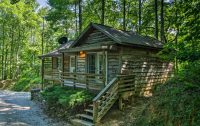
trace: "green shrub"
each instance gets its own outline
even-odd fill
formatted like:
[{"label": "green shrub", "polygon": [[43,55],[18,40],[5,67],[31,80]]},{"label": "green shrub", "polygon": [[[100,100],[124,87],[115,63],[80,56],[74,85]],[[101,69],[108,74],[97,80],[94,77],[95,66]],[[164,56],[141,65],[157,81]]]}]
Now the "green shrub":
[{"label": "green shrub", "polygon": [[20,75],[16,83],[10,87],[8,87],[12,90],[17,91],[28,91],[31,89],[29,88],[35,87],[39,87],[39,85],[41,82],[41,77],[40,77],[30,69],[31,70],[28,70],[22,73],[21,76]]},{"label": "green shrub", "polygon": [[94,96],[94,94],[87,92],[89,91],[78,89],[73,89],[65,87],[55,86],[51,86],[53,87],[48,88],[41,93],[43,97],[47,102],[50,106],[60,106],[69,108],[73,108],[75,106],[83,104],[86,102],[91,101]]}]

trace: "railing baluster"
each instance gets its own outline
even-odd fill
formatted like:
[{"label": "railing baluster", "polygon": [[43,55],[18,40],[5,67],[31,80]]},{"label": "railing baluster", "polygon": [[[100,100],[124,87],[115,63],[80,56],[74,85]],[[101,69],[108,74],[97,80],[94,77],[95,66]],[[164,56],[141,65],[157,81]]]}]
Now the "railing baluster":
[{"label": "railing baluster", "polygon": [[73,79],[72,77],[73,83],[74,90],[76,87],[76,76],[77,78],[76,74],[73,74]]},{"label": "railing baluster", "polygon": [[88,80],[89,76],[87,74],[85,78],[86,78],[86,90],[90,89],[88,87]]}]

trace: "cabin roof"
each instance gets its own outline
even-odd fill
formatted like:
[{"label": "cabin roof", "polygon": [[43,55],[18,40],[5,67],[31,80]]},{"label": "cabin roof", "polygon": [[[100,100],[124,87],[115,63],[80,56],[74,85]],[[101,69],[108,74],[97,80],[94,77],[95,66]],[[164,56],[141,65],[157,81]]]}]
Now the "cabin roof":
[{"label": "cabin roof", "polygon": [[72,45],[72,47],[79,45],[77,44],[83,41],[82,40],[88,35],[86,34],[90,34],[92,29],[94,30],[95,29],[100,31],[106,35],[113,40],[116,44],[127,45],[137,46],[142,47],[157,48],[159,49],[163,47],[163,43],[160,41],[152,37],[147,36],[143,36],[136,33],[132,31],[126,31],[114,29],[113,27],[103,25],[94,23],[90,23],[90,24],[82,33],[75,41]]},{"label": "cabin roof", "polygon": [[74,41],[68,41],[67,43],[60,45],[57,49],[50,52],[46,54],[39,56],[39,58],[46,57],[56,57],[61,56],[62,53],[59,52],[59,50],[67,49],[71,47],[71,46]]}]

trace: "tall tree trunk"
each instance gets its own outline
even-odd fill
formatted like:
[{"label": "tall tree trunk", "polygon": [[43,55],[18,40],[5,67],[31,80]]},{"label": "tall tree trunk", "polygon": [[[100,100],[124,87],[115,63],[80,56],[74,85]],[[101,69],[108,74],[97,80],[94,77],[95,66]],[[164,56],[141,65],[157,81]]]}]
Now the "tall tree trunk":
[{"label": "tall tree trunk", "polygon": [[75,30],[76,34],[75,32],[75,37],[79,36],[78,35],[78,28],[77,15],[77,1],[75,1]]},{"label": "tall tree trunk", "polygon": [[12,73],[13,59],[13,53],[14,39],[14,31],[13,27],[15,26],[12,26],[11,31],[11,39],[10,52],[10,70],[9,74],[11,76],[9,76],[11,80],[13,76],[12,75],[13,71]]},{"label": "tall tree trunk", "polygon": [[8,76],[8,52],[9,48],[8,50],[8,44],[6,44],[6,49],[5,47],[6,51],[5,53],[5,57],[4,61],[5,59],[4,66],[4,72],[5,70],[4,75],[4,80],[6,80]]},{"label": "tall tree trunk", "polygon": [[137,1],[139,2],[139,14],[138,15],[139,19],[138,24],[139,22],[138,31],[140,34],[141,32],[141,22],[142,18],[141,20],[142,8],[142,0]]},{"label": "tall tree trunk", "polygon": [[15,73],[14,78],[17,78],[17,76],[19,72],[19,64],[18,66],[19,59],[19,55],[21,40],[21,28],[19,24],[18,31],[18,40],[16,52],[16,61],[15,65],[16,63],[15,68]]},{"label": "tall tree trunk", "polygon": [[79,0],[79,35],[82,31],[82,6],[81,3],[82,5],[82,0]]},{"label": "tall tree trunk", "polygon": [[159,39],[158,38],[158,16],[157,9],[158,11],[158,6],[157,2],[159,1],[155,0],[154,0],[154,4],[155,18],[155,33],[154,34],[155,38]]},{"label": "tall tree trunk", "polygon": [[123,0],[123,30],[126,30],[126,0]]},{"label": "tall tree trunk", "polygon": [[161,27],[160,31],[161,29],[160,33],[160,37],[162,42],[164,42],[165,38],[164,40],[164,0],[161,0],[161,15],[160,13],[161,21]]},{"label": "tall tree trunk", "polygon": [[44,17],[43,17],[42,30],[42,56],[44,53]]},{"label": "tall tree trunk", "polygon": [[177,0],[175,0],[175,8],[176,8],[175,12],[176,18],[175,16],[176,20],[176,27],[177,31],[175,41],[175,70],[176,74],[177,74],[179,70],[178,65],[177,53],[178,49],[178,41],[179,31],[179,27],[178,16],[178,12],[177,8],[178,8],[177,4]]},{"label": "tall tree trunk", "polygon": [[104,17],[105,11],[105,0],[102,0],[102,11],[101,20],[101,24],[105,25],[104,24],[104,20],[105,16]]},{"label": "tall tree trunk", "polygon": [[2,75],[2,80],[4,80],[4,53],[5,39],[5,25],[4,27],[5,23],[3,21],[2,28],[2,35],[3,33],[2,38],[2,55],[1,59],[2,71],[1,75],[2,73],[1,77]]},{"label": "tall tree trunk", "polygon": [[131,1],[128,2],[127,11],[127,19],[126,28],[128,26],[130,17],[130,7]]}]

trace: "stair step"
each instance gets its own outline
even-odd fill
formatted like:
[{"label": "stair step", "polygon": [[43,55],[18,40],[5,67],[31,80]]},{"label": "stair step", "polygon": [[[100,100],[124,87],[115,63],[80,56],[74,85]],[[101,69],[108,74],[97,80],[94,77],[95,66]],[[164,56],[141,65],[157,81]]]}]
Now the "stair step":
[{"label": "stair step", "polygon": [[75,119],[71,120],[74,125],[77,126],[93,126],[95,125],[91,122],[79,119]]},{"label": "stair step", "polygon": [[85,111],[93,114],[93,110],[89,109],[85,109]]},{"label": "stair step", "polygon": [[80,114],[76,115],[79,116],[79,117],[87,119],[93,121],[93,116],[92,116],[85,114]]}]

